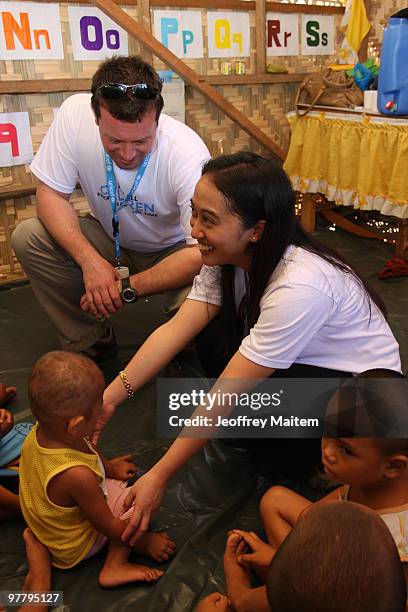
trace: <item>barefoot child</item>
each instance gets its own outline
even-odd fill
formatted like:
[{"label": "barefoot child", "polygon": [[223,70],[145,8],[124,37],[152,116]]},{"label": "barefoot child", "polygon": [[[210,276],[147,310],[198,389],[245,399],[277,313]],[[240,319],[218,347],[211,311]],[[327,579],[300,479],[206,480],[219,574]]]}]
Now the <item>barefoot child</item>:
[{"label": "barefoot child", "polygon": [[[103,375],[94,363],[82,355],[57,350],[41,357],[35,365],[29,381],[29,395],[32,411],[37,420],[37,424],[24,443],[20,465],[20,503],[25,520],[37,539],[48,548],[53,566],[64,569],[69,568],[100,551],[110,539],[107,557],[99,576],[99,584],[104,587],[111,587],[134,581],[155,581],[162,575],[162,571],[127,562],[131,549],[123,544],[121,537],[127,523],[127,514],[122,515],[123,502],[127,495],[125,482],[135,474],[135,467],[130,461],[130,455],[108,461],[88,442],[102,405],[104,382]],[[147,532],[134,549],[158,561],[168,560],[176,546],[166,534]]]},{"label": "barefoot child", "polygon": [[[4,383],[0,383],[0,477],[18,476],[18,467],[22,444],[32,427],[30,423],[19,423],[14,426],[14,419],[12,413],[4,407],[10,403],[14,398],[16,394],[16,387],[6,387]],[[21,516],[19,497],[14,493],[4,486],[0,485],[0,520],[5,520]]]},{"label": "barefoot child", "polygon": [[[401,560],[406,567],[408,560],[408,438],[361,438],[353,437],[335,438],[323,437],[322,442],[322,462],[326,472],[332,480],[342,485],[315,504],[287,488],[278,486],[270,488],[263,497],[260,504],[260,511],[268,543],[263,542],[256,534],[235,530],[251,549],[252,553],[239,555],[240,563],[249,565],[264,579],[269,566],[277,551],[305,512],[314,505],[323,505],[335,500],[352,501],[370,508],[380,516],[389,529],[397,547]],[[385,370],[366,371],[345,382],[329,403],[330,423],[336,422],[337,430],[354,434],[352,427],[376,428],[377,435],[389,435],[401,415],[405,415],[408,404],[408,381],[398,373]],[[382,381],[393,384],[380,385]],[[352,536],[349,545],[354,546]]]},{"label": "barefoot child", "polygon": [[[224,567],[228,596],[234,612],[405,612],[407,591],[402,568],[394,541],[385,524],[373,510],[352,502],[332,502],[324,504],[316,504],[300,518],[273,558],[265,578],[266,586],[252,589],[249,568],[241,562],[244,540],[235,532],[229,536],[224,557]],[[201,612],[216,612],[217,608],[210,607],[208,599],[205,607],[197,609]]]}]

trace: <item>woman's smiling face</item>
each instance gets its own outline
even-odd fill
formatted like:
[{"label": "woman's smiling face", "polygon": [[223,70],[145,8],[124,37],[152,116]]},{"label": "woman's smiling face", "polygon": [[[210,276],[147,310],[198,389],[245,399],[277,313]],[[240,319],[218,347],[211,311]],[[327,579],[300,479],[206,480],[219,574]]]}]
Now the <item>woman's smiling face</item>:
[{"label": "woman's smiling face", "polygon": [[227,264],[235,265],[248,270],[251,262],[251,251],[248,245],[258,239],[254,228],[245,229],[240,217],[231,212],[223,195],[218,190],[211,179],[211,174],[206,174],[197,183],[191,203],[192,213],[191,219],[192,235],[198,242],[204,265],[213,266]]}]

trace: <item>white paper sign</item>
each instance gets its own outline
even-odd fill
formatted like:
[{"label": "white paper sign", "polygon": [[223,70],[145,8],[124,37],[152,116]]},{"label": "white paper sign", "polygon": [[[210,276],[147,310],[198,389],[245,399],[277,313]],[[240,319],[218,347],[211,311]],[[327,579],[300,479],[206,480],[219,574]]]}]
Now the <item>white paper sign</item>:
[{"label": "white paper sign", "polygon": [[0,113],[0,167],[6,167],[26,164],[31,162],[33,158],[33,151],[28,112],[20,112],[16,113]]},{"label": "white paper sign", "polygon": [[70,30],[73,49],[74,60],[98,60],[108,58],[114,55],[128,55],[128,37],[126,32],[100,10],[89,6],[85,7],[79,6],[69,6],[68,11]]},{"label": "white paper sign", "polygon": [[154,35],[162,44],[180,58],[203,58],[202,20],[200,11],[154,10]]},{"label": "white paper sign", "polygon": [[207,12],[208,24],[208,53],[209,57],[246,57],[250,55],[250,38],[249,15],[247,12],[237,12],[239,11],[223,12]]},{"label": "white paper sign", "polygon": [[321,15],[302,15],[301,26],[301,51],[302,55],[332,55],[334,52],[334,15],[325,16]]},{"label": "white paper sign", "polygon": [[299,54],[299,18],[297,14],[279,13],[267,13],[266,18],[266,30],[267,52],[267,56],[290,56]]},{"label": "white paper sign", "polygon": [[164,106],[163,111],[168,115],[184,123],[185,123],[185,88],[184,81],[171,71],[158,71],[163,81],[163,85],[162,94],[164,102]]},{"label": "white paper sign", "polygon": [[0,1],[0,59],[8,59],[12,60],[23,59],[63,59],[64,55],[61,30],[59,8],[58,4],[47,4],[20,2],[8,2]]}]

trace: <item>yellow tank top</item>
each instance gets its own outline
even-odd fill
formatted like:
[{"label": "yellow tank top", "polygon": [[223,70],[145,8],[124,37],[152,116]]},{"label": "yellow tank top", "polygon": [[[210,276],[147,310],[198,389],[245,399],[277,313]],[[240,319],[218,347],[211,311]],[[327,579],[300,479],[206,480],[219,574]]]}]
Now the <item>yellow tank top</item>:
[{"label": "yellow tank top", "polygon": [[89,446],[91,454],[67,448],[57,449],[44,448],[39,445],[37,439],[38,422],[25,440],[22,450],[20,462],[20,487],[19,492],[22,511],[28,525],[36,536],[48,549],[54,566],[63,569],[69,568],[77,564],[86,557],[96,540],[98,533],[88,519],[84,517],[78,507],[64,507],[54,504],[47,495],[48,484],[54,476],[72,467],[84,465],[94,472],[101,482],[105,475],[101,472],[99,455]]}]

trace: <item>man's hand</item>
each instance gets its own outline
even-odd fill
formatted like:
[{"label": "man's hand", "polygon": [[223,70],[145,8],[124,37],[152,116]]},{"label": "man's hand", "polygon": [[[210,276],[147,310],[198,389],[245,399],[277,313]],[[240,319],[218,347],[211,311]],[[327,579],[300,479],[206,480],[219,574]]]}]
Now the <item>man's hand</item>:
[{"label": "man's hand", "polygon": [[122,540],[129,543],[132,547],[138,539],[147,531],[150,521],[152,515],[159,507],[165,491],[166,481],[157,478],[153,470],[151,470],[144,475],[129,489],[129,493],[124,502],[124,512],[128,510],[134,502],[133,513],[125,530],[122,535]]},{"label": "man's hand", "polygon": [[104,400],[102,407],[98,414],[93,433],[92,432],[91,439],[92,443],[96,446],[98,442],[99,438],[104,427],[112,416],[116,408],[114,404],[108,401]]},{"label": "man's hand", "polygon": [[121,480],[128,480],[132,478],[136,473],[136,465],[131,461],[133,455],[129,454],[124,456],[120,456],[109,460],[109,468],[107,472],[107,476],[114,479]]},{"label": "man's hand", "polygon": [[0,408],[0,438],[4,436],[10,431],[13,426],[14,421],[13,416],[10,411],[7,410],[3,408]]},{"label": "man's hand", "polygon": [[101,257],[98,256],[88,261],[82,267],[84,286],[85,284],[85,292],[80,301],[80,307],[86,312],[91,312],[95,317],[100,318],[108,317],[116,312],[123,306],[119,291],[118,283],[119,275],[112,265]]}]

